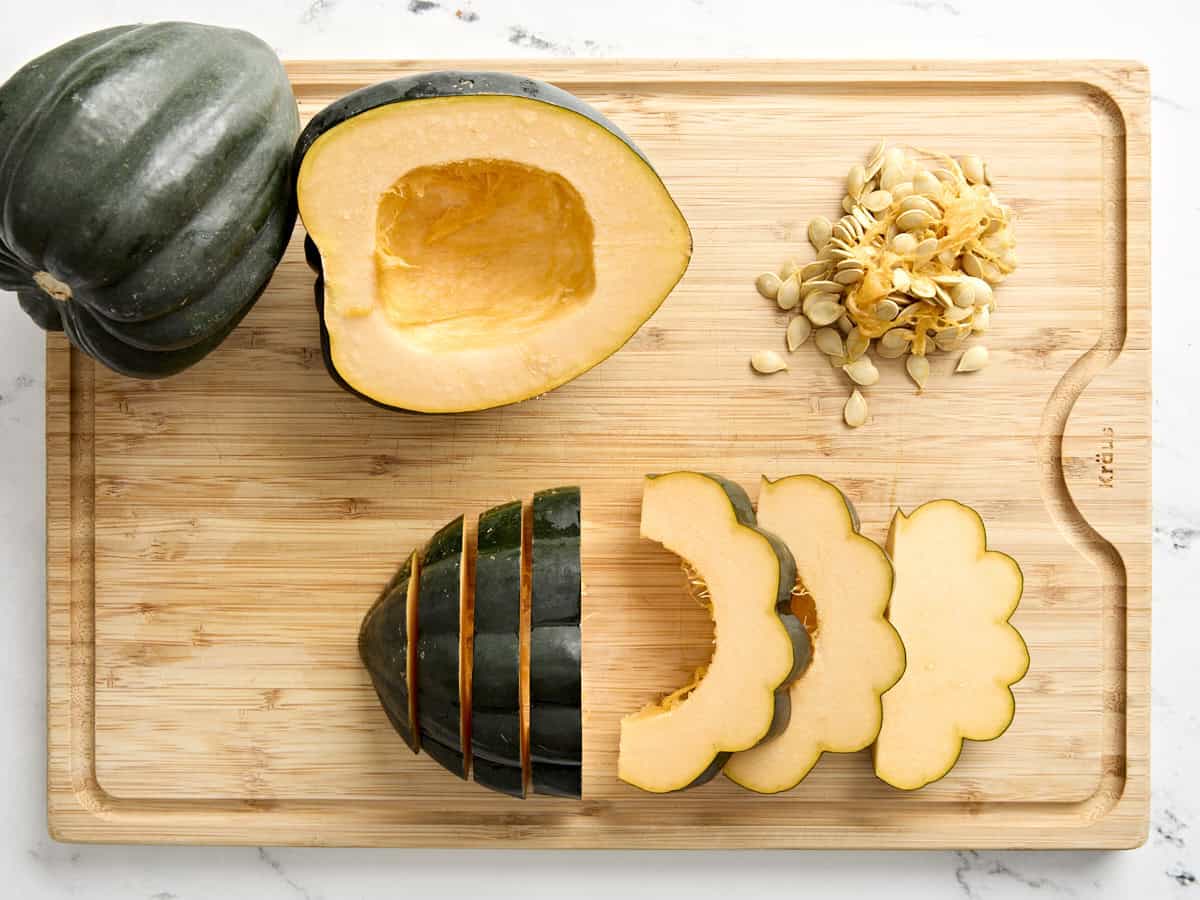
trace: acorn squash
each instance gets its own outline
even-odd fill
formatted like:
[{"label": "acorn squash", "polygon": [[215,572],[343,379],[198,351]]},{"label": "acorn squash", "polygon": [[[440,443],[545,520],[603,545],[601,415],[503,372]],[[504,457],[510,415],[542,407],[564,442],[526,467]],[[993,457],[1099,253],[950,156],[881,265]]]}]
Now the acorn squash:
[{"label": "acorn squash", "polygon": [[329,373],[342,387],[380,405],[412,411],[447,412],[484,409],[537,396],[585,372],[619,349],[656,310],[687,268],[692,242],[685,220],[646,158],[626,135],[591,107],[562,90],[532,79],[499,73],[446,71],[389,81],[354,92],[318,112],[301,135],[292,163],[300,213],[308,234],[309,259],[318,273],[316,292],[324,354]]},{"label": "acorn squash", "polygon": [[757,792],[771,793],[790,789],[805,777],[823,752],[854,752],[869,746],[877,737],[881,723],[881,696],[899,680],[905,668],[904,646],[886,616],[894,577],[886,554],[873,541],[859,534],[859,523],[851,504],[835,486],[815,476],[797,475],[773,482],[763,479],[758,502],[758,524],[778,535],[792,551],[799,579],[790,604],[811,635],[812,653],[808,668],[790,685],[791,716],[787,729],[752,748],[733,755],[723,770],[734,782]]},{"label": "acorn squash", "polygon": [[419,555],[414,551],[402,565],[364,617],[360,628],[358,645],[360,656],[370,676],[378,698],[394,728],[415,753],[420,749],[419,730],[416,723],[416,686],[414,642],[419,581]]},{"label": "acorn squash", "polygon": [[689,471],[647,477],[644,485],[641,534],[682,558],[693,572],[714,620],[714,649],[711,661],[695,682],[621,720],[618,771],[620,779],[651,792],[669,792],[705,783],[719,771],[731,753],[751,747],[788,722],[787,682],[803,669],[809,654],[808,634],[789,606],[797,571],[791,553],[780,539],[757,526],[750,500],[740,487],[715,476]]},{"label": "acorn squash", "polygon": [[579,488],[564,487],[535,493],[531,513],[532,553],[530,607],[529,670],[530,722],[529,743],[533,792],[577,798],[582,794],[581,619],[581,574],[580,561],[581,503]]},{"label": "acorn squash", "polygon": [[948,774],[959,757],[964,739],[989,740],[999,737],[1010,725],[1016,708],[1011,686],[1023,677],[1030,663],[1027,647],[1010,620],[1021,598],[1023,581],[1020,568],[1011,557],[988,548],[983,520],[973,509],[949,499],[925,503],[908,516],[897,510],[886,543],[896,574],[889,616],[907,648],[908,666],[900,681],[883,696],[883,724],[874,747],[875,774],[889,785],[906,790],[917,789]]},{"label": "acorn squash", "polygon": [[77,38],[28,63],[0,87],[0,288],[17,292],[20,305],[41,328],[64,331],[76,347],[117,372],[147,378],[171,375],[197,362],[224,340],[261,294],[287,246],[295,218],[288,164],[299,128],[297,107],[283,66],[267,44],[243,31],[178,22],[114,27]]},{"label": "acorn squash", "polygon": [[522,502],[514,501],[489,510],[479,517],[475,571],[473,663],[471,677],[471,747],[473,779],[483,786],[518,797],[525,796],[525,784],[523,744],[526,727],[521,694],[521,581],[523,549]]}]

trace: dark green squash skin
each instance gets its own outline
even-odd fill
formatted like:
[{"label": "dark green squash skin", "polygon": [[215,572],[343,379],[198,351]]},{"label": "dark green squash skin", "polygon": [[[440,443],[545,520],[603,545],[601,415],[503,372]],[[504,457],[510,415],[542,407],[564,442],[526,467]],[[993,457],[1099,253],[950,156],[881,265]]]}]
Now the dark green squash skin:
[{"label": "dark green squash skin", "polygon": [[[791,610],[791,594],[797,578],[797,571],[794,559],[787,545],[774,534],[758,526],[753,504],[741,486],[720,476],[709,473],[698,473],[718,484],[727,496],[739,524],[752,529],[768,540],[779,562],[780,574],[776,604],[776,611],[791,641],[793,652],[793,667],[788,676],[776,690],[774,696],[774,713],[771,725],[763,740],[781,734],[789,722],[791,710],[789,686],[806,668],[811,658],[811,640],[801,621]],[[720,773],[732,754],[728,751],[717,753],[708,767],[691,782],[677,790],[686,790],[704,785]]]},{"label": "dark green squash skin", "polygon": [[[17,291],[21,307],[44,329],[63,330],[79,349],[116,371],[136,377],[155,378],[173,374],[199,361],[225,339],[261,294],[287,246],[296,216],[289,164],[300,121],[285,70],[269,46],[246,32],[185,23],[161,23],[112,28],[73,40],[30,62],[0,88],[0,288]],[[53,300],[33,279],[44,270],[71,288],[70,300]]]},{"label": "dark green squash skin", "polygon": [[415,552],[401,566],[364,617],[360,629],[358,644],[360,657],[369,673],[378,698],[394,728],[415,753],[420,749],[418,732],[410,717],[410,688],[407,668],[412,636],[408,629],[408,591],[416,556]]},{"label": "dark green squash skin", "polygon": [[474,780],[484,786],[517,797],[525,797],[521,748],[520,635],[522,504],[516,501],[490,509],[479,516],[475,579],[474,629],[471,707],[471,754]]},{"label": "dark green squash skin", "polygon": [[462,731],[459,674],[461,626],[460,604],[464,522],[461,516],[437,531],[424,549],[420,566],[417,639],[417,709],[421,748],[448,770],[465,779],[467,774]]},{"label": "dark green squash skin", "polygon": [[[305,155],[319,137],[358,115],[381,106],[408,101],[475,95],[495,95],[516,97],[541,102],[567,110],[592,121],[618,138],[653,171],[653,166],[628,135],[594,108],[568,92],[541,81],[509,73],[446,70],[416,75],[380,83],[357,90],[335,101],[316,114],[301,133],[293,155],[291,179],[294,191]],[[332,358],[324,311],[323,269],[319,248],[306,236],[306,259],[316,274],[315,297],[323,358],[331,378],[346,391],[376,406],[403,412],[411,410],[382,403],[356,389],[345,380],[337,369]],[[597,359],[593,365],[598,365],[604,359]]]},{"label": "dark green squash skin", "polygon": [[530,756],[534,792],[576,798],[582,794],[581,637],[580,629],[582,584],[580,558],[581,510],[580,490],[574,486],[536,492],[532,503],[533,524],[530,653]]}]

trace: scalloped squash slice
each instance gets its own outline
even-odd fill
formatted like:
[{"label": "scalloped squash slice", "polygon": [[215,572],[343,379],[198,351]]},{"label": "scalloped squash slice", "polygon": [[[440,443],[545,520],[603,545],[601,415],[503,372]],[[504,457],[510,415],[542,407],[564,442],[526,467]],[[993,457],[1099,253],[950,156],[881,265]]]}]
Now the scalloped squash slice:
[{"label": "scalloped squash slice", "polygon": [[718,477],[688,471],[646,478],[643,498],[641,534],[681,557],[694,573],[693,581],[714,619],[715,645],[710,664],[694,683],[621,720],[618,772],[620,779],[650,792],[669,792],[705,783],[719,771],[730,753],[753,746],[787,720],[787,691],[778,691],[808,659],[808,635],[788,607],[796,569],[786,545],[757,526],[749,499],[741,488]]},{"label": "scalloped squash slice", "polygon": [[903,639],[909,661],[904,676],[883,698],[883,725],[874,749],[876,775],[892,787],[915,790],[948,774],[960,755],[963,739],[990,740],[999,737],[1012,722],[1015,706],[1011,686],[1025,675],[1030,659],[1023,639],[1009,621],[1020,600],[1023,584],[1022,573],[1012,557],[987,549],[985,526],[975,510],[951,500],[938,500],[923,505],[907,516],[897,511],[887,541],[896,576],[889,617]]},{"label": "scalloped squash slice", "polygon": [[851,506],[835,486],[815,476],[799,475],[761,484],[757,522],[786,542],[796,562],[798,581],[791,605],[810,633],[813,653],[808,668],[790,687],[791,718],[782,733],[731,757],[724,770],[733,781],[756,792],[773,793],[793,788],[808,774],[823,752],[854,752],[869,746],[878,737],[881,721],[881,696],[898,681],[905,669],[904,647],[886,615],[894,575],[886,555],[874,542],[858,533],[858,522]]}]

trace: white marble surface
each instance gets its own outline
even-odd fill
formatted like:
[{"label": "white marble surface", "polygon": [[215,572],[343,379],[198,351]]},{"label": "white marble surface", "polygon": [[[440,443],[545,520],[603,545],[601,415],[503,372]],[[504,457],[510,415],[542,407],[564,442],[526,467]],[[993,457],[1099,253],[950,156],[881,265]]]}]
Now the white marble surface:
[{"label": "white marble surface", "polygon": [[0,897],[83,897],[158,900],[393,897],[428,892],[521,894],[530,900],[571,891],[587,895],[721,897],[807,894],[830,898],[886,895],[897,898],[1200,897],[1200,700],[1194,636],[1200,628],[1200,488],[1194,479],[1200,424],[1194,410],[1200,303],[1194,273],[1200,193],[1194,167],[1200,145],[1200,83],[1195,66],[1200,7],[1194,0],[1090,0],[842,0],[832,3],[666,0],[597,3],[367,0],[52,0],[27,5],[8,0],[0,13],[0,79],[36,54],[81,32],[129,21],[191,19],[242,27],[260,34],[286,58],[517,57],[548,55],[655,57],[708,56],[844,57],[1115,57],[1140,59],[1152,65],[1154,162],[1155,456],[1153,718],[1153,817],[1148,845],[1128,853],[790,853],[668,854],[380,851],[241,848],[88,847],[55,844],[47,837],[44,806],[44,341],[10,296],[0,292],[0,599],[8,624],[0,660],[0,783],[5,834],[0,843]]}]

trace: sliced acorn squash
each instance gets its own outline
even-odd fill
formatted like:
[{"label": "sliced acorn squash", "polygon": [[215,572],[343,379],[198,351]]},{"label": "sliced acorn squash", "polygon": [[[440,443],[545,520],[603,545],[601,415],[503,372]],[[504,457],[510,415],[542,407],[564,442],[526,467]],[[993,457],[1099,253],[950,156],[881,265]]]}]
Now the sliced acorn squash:
[{"label": "sliced acorn squash", "polygon": [[532,506],[532,549],[529,657],[530,726],[529,737],[532,787],[535,793],[580,798],[582,791],[581,622],[581,575],[580,560],[581,504],[579,488],[566,487],[535,493]]},{"label": "sliced acorn squash", "polygon": [[763,479],[758,502],[758,524],[779,536],[793,552],[798,578],[791,609],[804,623],[812,640],[812,658],[805,672],[790,685],[791,716],[787,729],[752,748],[733,755],[723,771],[735,782],[757,792],[772,793],[792,788],[806,776],[823,752],[855,752],[872,744],[881,726],[881,696],[899,680],[906,666],[903,643],[886,617],[894,573],[885,553],[872,541],[858,533],[859,524],[851,504],[835,486],[815,476],[799,475],[773,482]]},{"label": "sliced acorn squash", "polygon": [[590,369],[620,348],[657,309],[688,266],[691,233],[664,185],[632,141],[597,111],[562,90],[525,77],[487,72],[437,72],[374,85],[344,97],[318,113],[300,136],[293,163],[300,214],[308,232],[310,261],[318,271],[317,298],[327,368],[342,387],[384,406],[425,413],[484,409],[537,396]]},{"label": "sliced acorn squash", "polygon": [[483,786],[518,797],[525,797],[523,747],[526,724],[522,706],[520,651],[521,641],[521,582],[523,547],[522,532],[522,502],[515,501],[489,510],[479,517],[475,573],[474,628],[471,703],[471,747],[473,779]]},{"label": "sliced acorn squash", "polygon": [[698,681],[622,719],[618,769],[620,779],[651,792],[668,792],[706,783],[721,769],[731,753],[752,747],[788,721],[787,684],[807,663],[810,643],[803,625],[789,608],[796,577],[795,563],[787,547],[775,536],[757,527],[752,505],[742,488],[715,476],[690,471],[646,478],[643,496],[641,534],[681,557],[695,574],[714,620],[714,653]]},{"label": "sliced acorn squash", "polygon": [[359,632],[359,654],[370,676],[378,698],[394,728],[415,753],[420,750],[420,734],[416,722],[416,658],[413,638],[416,632],[420,557],[414,551],[402,565],[364,617]]},{"label": "sliced acorn squash", "polygon": [[983,519],[973,509],[951,500],[938,500],[923,505],[907,516],[897,510],[888,535],[888,548],[895,570],[895,583],[888,617],[904,641],[909,664],[901,680],[883,696],[883,724],[873,750],[876,775],[888,784],[906,790],[917,789],[948,774],[960,755],[963,739],[990,740],[999,737],[1010,725],[1016,708],[1011,686],[1023,677],[1029,665],[1027,646],[1009,621],[1022,597],[1022,571],[1010,556],[988,549]]},{"label": "sliced acorn squash", "polygon": [[467,556],[472,545],[465,539],[464,518],[460,516],[437,532],[424,549],[420,565],[420,585],[417,614],[417,658],[416,663],[417,709],[421,748],[449,771],[465,779],[469,768],[467,723],[463,712],[471,707],[463,701],[464,669],[462,663],[462,623],[469,620],[469,576],[472,556]]}]

